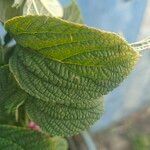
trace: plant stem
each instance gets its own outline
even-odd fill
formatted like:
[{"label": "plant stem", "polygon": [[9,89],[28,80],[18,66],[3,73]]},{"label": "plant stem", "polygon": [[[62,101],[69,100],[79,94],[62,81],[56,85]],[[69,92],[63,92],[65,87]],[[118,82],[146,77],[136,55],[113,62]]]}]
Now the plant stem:
[{"label": "plant stem", "polygon": [[140,52],[150,49],[150,37],[147,38],[138,42],[132,43],[130,44],[135,50]]},{"label": "plant stem", "polygon": [[82,133],[82,136],[89,150],[96,150],[96,148],[95,144],[93,140],[88,132],[89,131],[86,131]]}]

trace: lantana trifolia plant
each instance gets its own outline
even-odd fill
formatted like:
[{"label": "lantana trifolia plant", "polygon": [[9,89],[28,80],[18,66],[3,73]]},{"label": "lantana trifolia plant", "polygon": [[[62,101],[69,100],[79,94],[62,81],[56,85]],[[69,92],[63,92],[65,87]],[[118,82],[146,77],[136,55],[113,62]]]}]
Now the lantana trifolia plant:
[{"label": "lantana trifolia plant", "polygon": [[150,40],[148,39],[142,42],[130,44],[118,34],[97,29],[84,25],[77,3],[74,1],[67,7],[63,8],[57,0],[35,0],[37,1],[29,0],[0,0],[0,9],[1,31],[0,50],[0,149],[22,150],[64,150],[68,149],[66,138],[78,134],[87,129],[97,121],[103,113],[103,96],[107,94],[117,87],[129,74],[134,68],[140,57],[140,51],[143,50],[143,42],[147,47]]}]

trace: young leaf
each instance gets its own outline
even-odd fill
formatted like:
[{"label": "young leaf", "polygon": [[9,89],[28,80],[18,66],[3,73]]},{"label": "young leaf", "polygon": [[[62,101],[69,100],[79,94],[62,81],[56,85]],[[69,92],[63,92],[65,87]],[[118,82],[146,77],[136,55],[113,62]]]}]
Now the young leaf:
[{"label": "young leaf", "polygon": [[15,115],[16,111],[20,104],[21,104],[26,100],[27,94],[22,90],[20,88],[17,84],[12,74],[9,70],[8,64],[0,67],[0,123],[5,123],[5,121],[8,122],[8,117],[11,121],[15,122]]},{"label": "young leaf", "polygon": [[[57,103],[48,102],[38,99],[31,97],[28,98],[28,101],[25,101],[27,98],[26,93],[24,92],[19,88],[18,87],[16,82],[13,77],[9,71],[8,66],[5,66],[0,68],[0,83],[1,87],[0,92],[1,96],[0,99],[0,113],[1,111],[0,116],[3,116],[3,114],[7,114],[7,119],[10,115],[10,113],[13,109],[13,113],[17,108],[17,105],[23,101],[25,102],[27,112],[30,118],[38,123],[44,131],[46,131],[52,134],[53,135],[71,135],[78,132],[83,130],[88,127],[97,120],[98,120],[103,109],[102,99],[98,100],[95,100],[95,105],[94,102],[89,102],[89,104],[85,104],[90,108],[88,109],[82,109],[79,107],[75,107],[66,106],[61,101],[61,104]],[[44,116],[45,120],[42,120]],[[4,123],[6,122],[4,121],[0,121]],[[2,119],[6,119],[6,117]],[[12,117],[14,117],[12,114]]]},{"label": "young leaf", "polygon": [[66,20],[77,23],[83,23],[83,20],[80,12],[79,5],[78,7],[77,2],[74,1],[76,0],[72,0],[71,4],[68,6],[64,8],[64,12],[63,19]]},{"label": "young leaf", "polygon": [[51,138],[47,135],[41,134],[43,133],[38,132],[23,128],[12,126],[4,125],[0,125],[0,149],[23,150],[43,150],[67,150],[67,143],[65,139],[58,137]]},{"label": "young leaf", "polygon": [[81,25],[67,22],[59,19],[43,16],[27,16],[25,17],[18,17],[8,21],[5,25],[6,28],[12,37],[16,40],[17,44],[11,57],[10,58],[9,63],[10,69],[21,88],[34,97],[32,101],[30,98],[26,104],[28,113],[31,118],[41,126],[44,131],[50,132],[54,135],[71,135],[87,128],[97,120],[102,110],[102,102],[98,98],[117,87],[130,72],[133,68],[138,59],[139,55],[124,39],[113,33],[98,30]]},{"label": "young leaf", "polygon": [[[50,60],[42,57],[34,52],[26,50],[24,48],[17,46],[14,53],[12,58],[10,64],[13,64],[13,70],[19,70],[20,72],[16,77],[19,75],[21,76],[19,77],[28,78],[24,80],[28,85],[28,89],[27,91],[36,97],[40,98],[38,99],[31,97],[27,99],[29,100],[25,102],[28,115],[29,115],[30,119],[37,123],[44,131],[48,132],[52,135],[61,135],[66,136],[75,134],[87,128],[97,120],[98,120],[102,113],[103,107],[103,103],[102,99],[91,99],[92,93],[94,97],[93,89],[90,90],[78,85],[79,80],[76,85],[75,82],[70,82],[57,72],[59,68],[61,68],[60,64],[56,62],[50,62]],[[37,78],[29,67],[28,71],[28,63],[26,66],[25,62],[29,62],[34,71],[34,69],[38,69],[38,71]],[[32,87],[36,87],[31,91],[31,87],[30,83],[33,83]],[[33,85],[39,83],[39,87],[35,86]],[[27,66],[25,70],[21,67]],[[62,83],[62,85],[59,85],[58,82]],[[47,91],[42,91],[46,88]],[[51,67],[51,70],[48,68]],[[42,69],[42,72],[39,71]],[[43,94],[40,92],[44,92]],[[35,93],[38,95],[34,95]],[[58,68],[57,70],[56,65]]]}]

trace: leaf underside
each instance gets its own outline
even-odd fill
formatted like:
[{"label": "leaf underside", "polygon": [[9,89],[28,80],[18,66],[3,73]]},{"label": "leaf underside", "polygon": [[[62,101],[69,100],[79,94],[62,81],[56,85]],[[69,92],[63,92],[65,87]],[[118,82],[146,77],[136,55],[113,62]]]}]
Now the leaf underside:
[{"label": "leaf underside", "polygon": [[26,109],[28,114],[30,118],[40,125],[42,130],[46,132],[48,132],[52,135],[70,136],[78,133],[88,128],[99,119],[102,114],[103,110],[103,100],[102,98],[98,99],[97,106],[96,106],[89,108],[82,108],[70,106],[65,106],[67,105],[63,104],[48,102],[38,99],[30,98],[26,104]]},{"label": "leaf underside", "polygon": [[16,40],[17,44],[11,57],[10,58],[9,63],[10,69],[21,88],[31,95],[26,102],[26,108],[29,115],[33,120],[39,124],[44,131],[49,132],[53,135],[71,135],[77,133],[93,124],[97,120],[102,113],[103,108],[102,101],[100,97],[117,87],[130,72],[133,68],[138,59],[139,54],[132,49],[128,43],[116,34],[102,31],[87,27],[86,26],[72,23],[59,19],[43,16],[27,16],[25,17],[18,17],[6,22],[5,27],[12,37]]},{"label": "leaf underside", "polygon": [[29,149],[36,150],[56,150],[67,150],[67,144],[65,140],[65,139],[57,137],[51,138],[50,137],[39,132],[36,132],[28,129],[17,127],[5,125],[0,125],[0,149],[10,150],[31,150]]},{"label": "leaf underside", "polygon": [[99,119],[100,115],[102,112],[103,106],[102,102],[103,103],[102,99],[98,99],[94,106],[91,102],[91,106],[88,108],[84,108],[86,109],[74,106],[71,107],[64,104],[54,103],[50,101],[47,102],[27,95],[27,93],[20,89],[17,84],[13,76],[10,72],[8,66],[9,65],[7,65],[0,68],[0,95],[1,93],[0,102],[0,122],[4,124],[7,123],[11,124],[15,122],[16,121],[14,115],[13,115],[16,111],[19,104],[23,102],[26,106],[26,111],[30,118],[30,119],[34,121],[41,126],[42,130],[47,132],[47,131],[52,135],[71,135],[78,132],[83,130],[88,127],[97,120]]},{"label": "leaf underside", "polygon": [[48,0],[43,0],[45,1],[39,0],[30,0],[26,1],[26,2],[23,9],[23,15],[45,15],[49,16],[62,17],[63,15],[63,10],[61,5],[58,0],[52,0],[54,1]]}]

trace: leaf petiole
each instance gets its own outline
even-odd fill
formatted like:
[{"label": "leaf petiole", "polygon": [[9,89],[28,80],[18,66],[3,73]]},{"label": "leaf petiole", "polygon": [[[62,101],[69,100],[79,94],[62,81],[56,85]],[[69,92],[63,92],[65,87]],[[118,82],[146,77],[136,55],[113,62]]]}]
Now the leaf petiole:
[{"label": "leaf petiole", "polygon": [[150,37],[147,38],[138,42],[132,43],[131,44],[132,47],[135,48],[136,51],[140,52],[150,49]]}]

